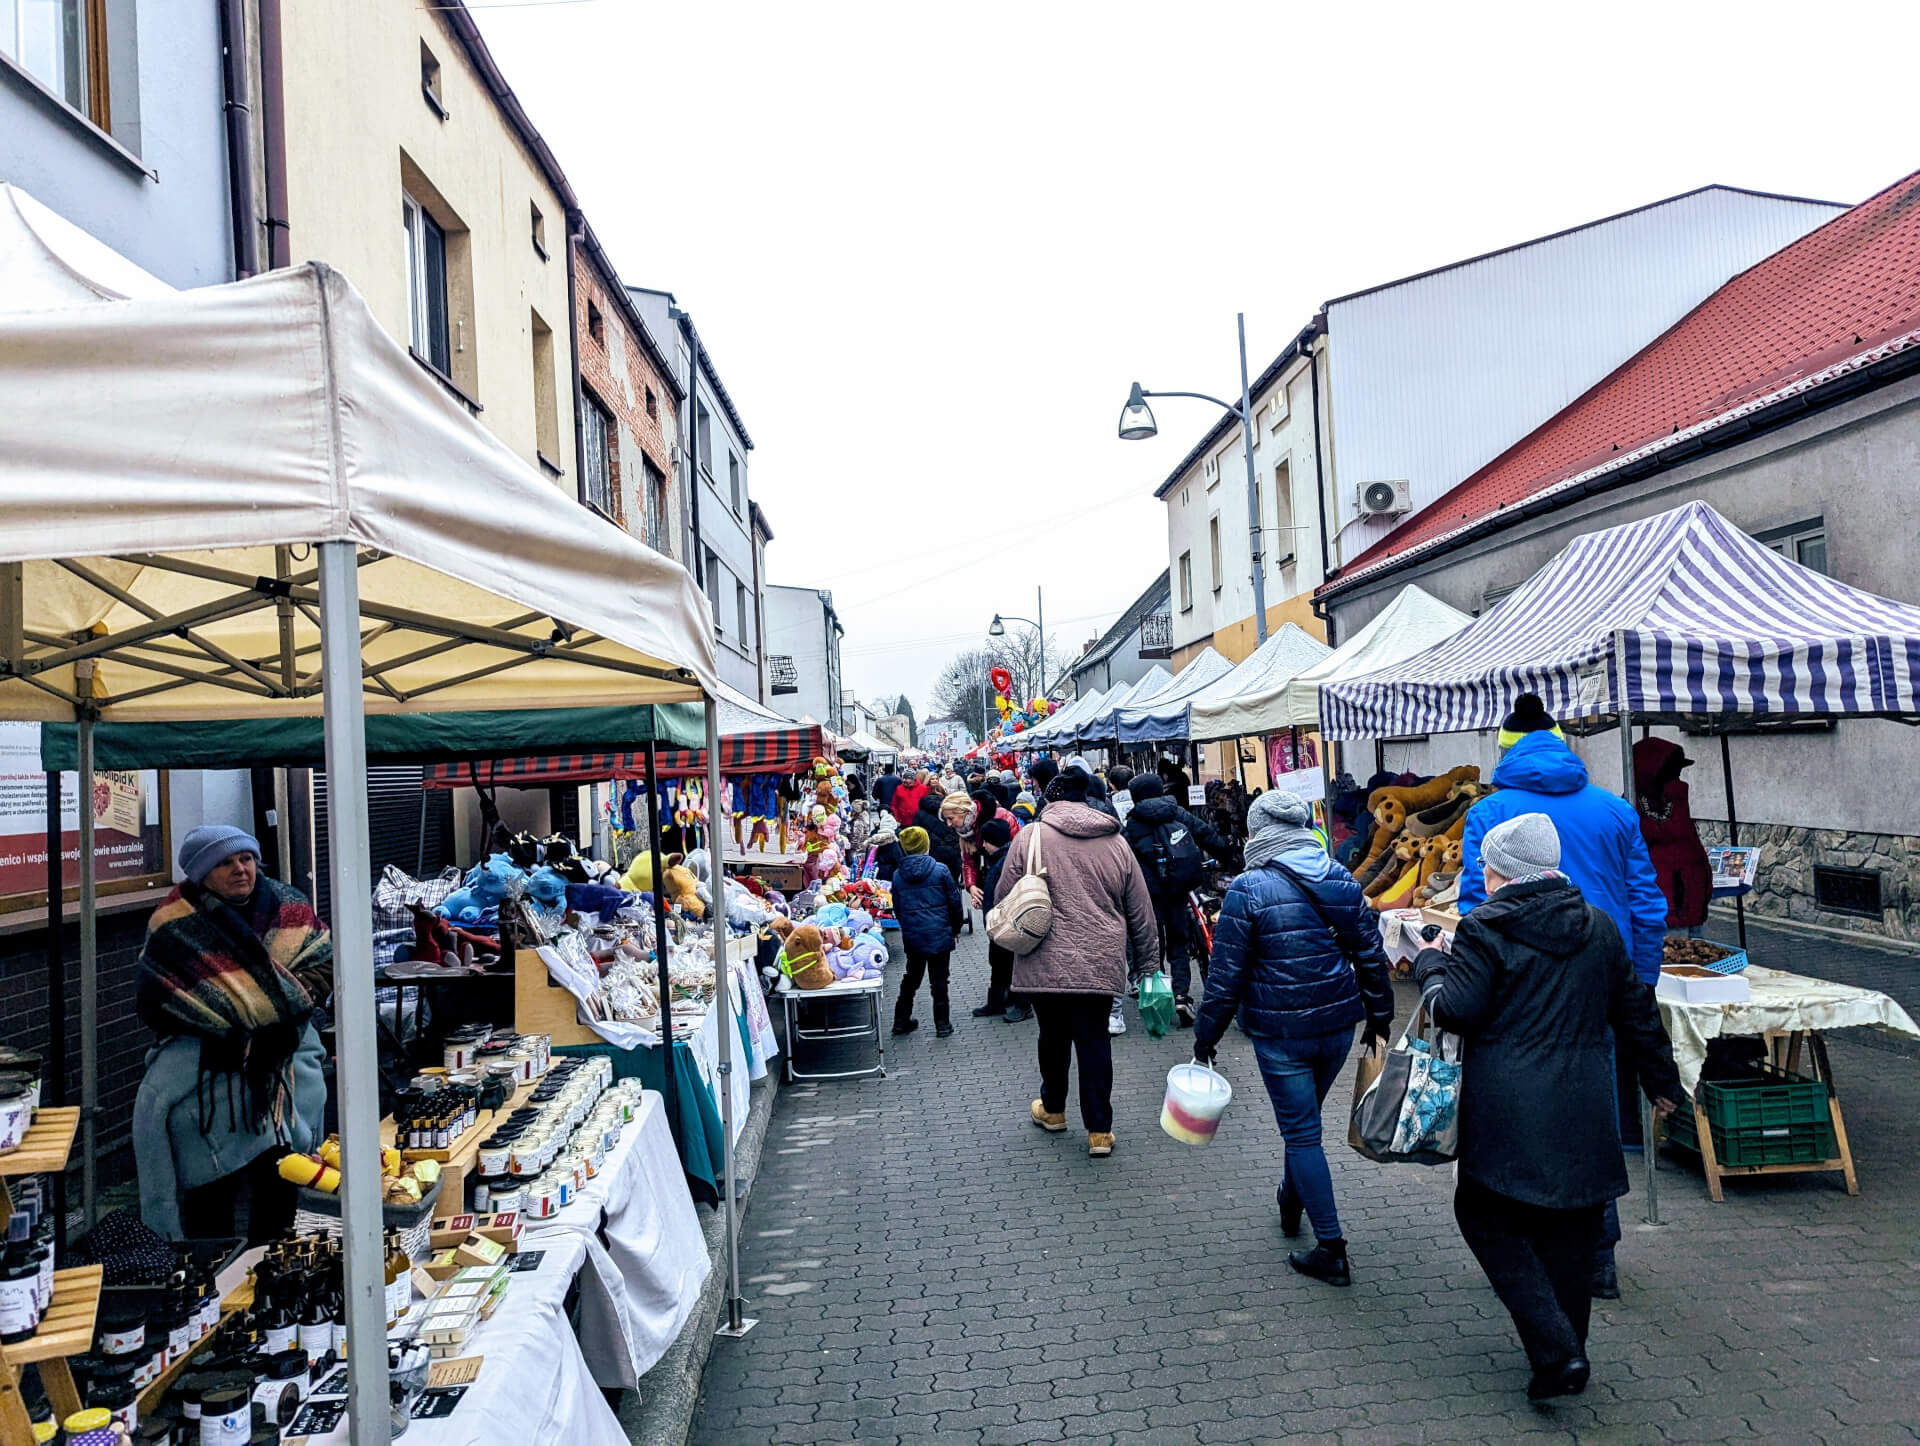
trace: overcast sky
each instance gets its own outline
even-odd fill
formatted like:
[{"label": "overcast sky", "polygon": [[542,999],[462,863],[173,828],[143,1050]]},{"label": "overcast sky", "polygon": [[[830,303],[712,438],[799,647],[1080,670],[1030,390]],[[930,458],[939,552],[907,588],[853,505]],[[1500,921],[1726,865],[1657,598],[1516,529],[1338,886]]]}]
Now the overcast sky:
[{"label": "overcast sky", "polygon": [[714,0],[477,0],[472,6],[503,69],[557,155],[625,281],[672,290],[694,317],[755,441],[749,481],[777,536],[767,551],[771,582],[831,588],[845,627],[844,680],[865,699],[905,689],[922,711],[941,663],[979,640],[994,611],[1031,616],[1042,584],[1049,632],[1077,653],[1168,564],[1157,486],[1218,414],[1198,402],[1157,403],[1160,438],[1122,444],[1114,429],[1129,384],[1226,394],[1238,389],[1233,313],[1246,310],[1254,374],[1332,297],[1714,182],[1855,202],[1920,165],[1909,100],[1885,61],[1915,54],[1920,6],[1882,2],[1810,11],[1802,4],[1323,6],[1265,3],[732,4]]}]

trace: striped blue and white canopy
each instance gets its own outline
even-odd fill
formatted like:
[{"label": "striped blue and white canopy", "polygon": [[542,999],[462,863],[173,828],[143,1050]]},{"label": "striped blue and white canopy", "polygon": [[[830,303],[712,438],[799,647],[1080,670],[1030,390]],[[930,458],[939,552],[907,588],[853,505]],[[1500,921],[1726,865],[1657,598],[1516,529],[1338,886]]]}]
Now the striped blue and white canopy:
[{"label": "striped blue and white canopy", "polygon": [[1336,740],[1496,728],[1521,692],[1537,692],[1556,716],[1566,720],[1617,714],[1622,696],[1633,715],[1908,715],[1920,713],[1920,607],[1878,597],[1793,563],[1756,542],[1705,503],[1693,502],[1670,512],[1577,538],[1520,588],[1459,634],[1389,669],[1323,686],[1320,702],[1325,735]]}]

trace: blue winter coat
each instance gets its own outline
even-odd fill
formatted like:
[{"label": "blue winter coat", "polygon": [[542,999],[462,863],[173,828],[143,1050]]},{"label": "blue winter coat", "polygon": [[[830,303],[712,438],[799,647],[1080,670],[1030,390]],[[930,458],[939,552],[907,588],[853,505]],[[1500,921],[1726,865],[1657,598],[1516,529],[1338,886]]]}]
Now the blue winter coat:
[{"label": "blue winter coat", "polygon": [[1393,997],[1377,919],[1352,876],[1319,848],[1290,848],[1276,860],[1301,878],[1320,905],[1318,912],[1293,881],[1271,863],[1239,874],[1228,891],[1215,929],[1204,997],[1194,1025],[1195,1056],[1210,1056],[1238,1010],[1243,1031],[1253,1037],[1302,1038],[1334,1033],[1367,1018],[1373,1032],[1385,1034],[1392,1023]]},{"label": "blue winter coat", "polygon": [[1561,843],[1561,871],[1577,886],[1588,903],[1606,913],[1616,925],[1643,983],[1657,983],[1668,910],[1632,804],[1589,783],[1587,767],[1563,740],[1545,731],[1526,734],[1507,751],[1491,777],[1501,790],[1471,806],[1464,831],[1458,912],[1464,916],[1486,900],[1481,844],[1488,829],[1520,815],[1538,811],[1554,821]]},{"label": "blue winter coat", "polygon": [[904,947],[911,953],[925,956],[952,951],[955,945],[957,930],[964,917],[961,894],[951,871],[929,854],[909,854],[897,868],[892,879],[892,900]]}]

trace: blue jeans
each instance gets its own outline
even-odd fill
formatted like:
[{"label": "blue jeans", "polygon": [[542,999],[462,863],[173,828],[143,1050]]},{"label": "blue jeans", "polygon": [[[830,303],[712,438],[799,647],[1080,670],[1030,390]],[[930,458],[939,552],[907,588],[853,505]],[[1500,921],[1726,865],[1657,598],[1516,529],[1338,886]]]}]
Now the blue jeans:
[{"label": "blue jeans", "polygon": [[1354,1035],[1351,1027],[1329,1034],[1289,1039],[1252,1038],[1252,1043],[1285,1145],[1283,1191],[1301,1201],[1318,1240],[1341,1239],[1329,1167],[1322,1144],[1321,1105],[1348,1059]]}]

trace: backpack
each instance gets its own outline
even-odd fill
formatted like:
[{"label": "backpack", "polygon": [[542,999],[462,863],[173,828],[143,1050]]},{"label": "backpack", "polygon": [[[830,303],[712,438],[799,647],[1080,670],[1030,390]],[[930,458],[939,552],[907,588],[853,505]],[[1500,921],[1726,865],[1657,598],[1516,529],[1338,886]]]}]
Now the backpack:
[{"label": "backpack", "polygon": [[1190,821],[1179,811],[1174,816],[1156,828],[1147,840],[1143,855],[1151,864],[1154,877],[1149,880],[1155,891],[1163,893],[1184,892],[1199,884],[1205,876],[1205,857],[1194,837]]},{"label": "backpack", "polygon": [[992,942],[1017,957],[1028,955],[1042,943],[1050,931],[1053,920],[1053,909],[1041,851],[1042,829],[1034,826],[1027,871],[1016,881],[1005,897],[988,912],[986,923],[987,933]]}]

